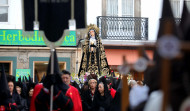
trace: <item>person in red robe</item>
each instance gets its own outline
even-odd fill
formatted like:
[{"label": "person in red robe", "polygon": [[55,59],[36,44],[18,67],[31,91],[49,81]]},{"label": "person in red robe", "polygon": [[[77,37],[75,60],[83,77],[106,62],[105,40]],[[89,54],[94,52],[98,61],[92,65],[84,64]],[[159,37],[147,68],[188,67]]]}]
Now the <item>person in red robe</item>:
[{"label": "person in red robe", "polygon": [[[50,72],[51,66],[50,68],[51,62],[51,56],[50,58],[46,77],[43,79],[42,84],[38,84],[35,86],[33,95],[31,101],[30,111],[46,111],[50,110],[50,94],[52,93],[50,89],[53,84],[53,111],[71,111],[72,108],[73,110],[73,103],[70,97],[71,93],[69,86],[64,83],[63,82],[61,78],[59,68],[56,52],[54,52],[54,67],[53,74],[50,74]],[[76,109],[75,111],[77,111]],[[68,95],[70,96],[67,96]]]},{"label": "person in red robe", "polygon": [[40,92],[43,87],[43,84],[42,83],[38,83],[40,84],[35,85],[33,95],[31,99],[30,110],[31,111],[36,111],[35,102],[36,97]]},{"label": "person in red robe", "polygon": [[[54,87],[53,94],[53,111],[69,111],[73,108],[73,104],[71,98],[66,94],[69,92],[68,89],[70,87],[65,86],[67,85],[63,83],[64,84],[54,84],[53,89]],[[44,81],[43,86],[44,86],[41,90],[39,94],[37,95],[35,100],[35,104],[37,108],[37,111],[43,111],[41,110],[45,111],[50,110],[50,96],[51,90],[50,90],[51,88],[46,85]],[[45,107],[40,107],[42,106],[47,106]],[[52,76],[51,77],[52,79]]]},{"label": "person in red robe", "polygon": [[71,77],[71,73],[69,71],[63,70],[62,73],[61,77],[63,82],[69,86],[69,90],[68,88],[66,95],[67,96],[71,98],[73,103],[73,107],[72,111],[82,111],[82,103],[80,95],[78,89],[70,85]]},{"label": "person in red robe", "polygon": [[[46,82],[43,83],[37,84],[34,89],[34,93],[31,100],[31,104],[30,111],[42,111],[42,110],[46,111],[50,109],[50,104],[49,106],[50,100],[50,86],[51,86],[50,84],[48,88]],[[72,100],[66,95],[71,91],[68,91],[68,86],[67,88],[65,84],[54,84],[54,88],[53,105],[53,110],[56,111],[68,110],[69,111],[72,109],[73,105]],[[51,80],[46,78],[52,78],[54,76],[52,75],[47,75],[47,77],[46,76],[45,80],[49,81]],[[63,86],[65,87],[62,87]]]}]

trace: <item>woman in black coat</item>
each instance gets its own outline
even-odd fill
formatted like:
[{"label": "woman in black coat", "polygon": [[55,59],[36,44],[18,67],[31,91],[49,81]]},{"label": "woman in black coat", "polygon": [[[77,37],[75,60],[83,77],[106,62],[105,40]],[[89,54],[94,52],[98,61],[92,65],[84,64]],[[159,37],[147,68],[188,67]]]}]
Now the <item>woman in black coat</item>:
[{"label": "woman in black coat", "polygon": [[106,80],[103,76],[103,78],[101,78],[97,88],[98,88],[95,93],[94,100],[92,104],[92,111],[110,111],[110,106],[112,101],[112,97],[109,91],[107,85]]},{"label": "woman in black coat", "polygon": [[91,79],[88,81],[89,89],[88,86],[87,87],[88,89],[84,90],[81,95],[83,107],[83,111],[91,111],[92,107],[92,105],[94,98],[95,93],[97,85],[97,81],[95,79]]}]

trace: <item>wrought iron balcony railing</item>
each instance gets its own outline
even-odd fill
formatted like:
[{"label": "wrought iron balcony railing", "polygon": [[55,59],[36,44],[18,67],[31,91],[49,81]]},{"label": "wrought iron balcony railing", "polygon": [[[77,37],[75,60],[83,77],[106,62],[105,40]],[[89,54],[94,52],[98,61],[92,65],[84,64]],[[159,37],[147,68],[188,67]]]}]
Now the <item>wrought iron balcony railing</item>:
[{"label": "wrought iron balcony railing", "polygon": [[148,40],[148,18],[134,17],[122,17],[104,16],[98,16],[97,19],[97,24],[100,30],[100,37],[103,39],[120,40]]}]

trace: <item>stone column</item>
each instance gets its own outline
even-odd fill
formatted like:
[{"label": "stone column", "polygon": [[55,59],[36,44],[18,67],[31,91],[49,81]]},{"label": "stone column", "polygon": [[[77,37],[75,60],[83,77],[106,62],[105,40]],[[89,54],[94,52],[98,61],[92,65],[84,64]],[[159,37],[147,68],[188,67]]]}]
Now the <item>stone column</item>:
[{"label": "stone column", "polygon": [[106,4],[107,0],[102,0],[102,16],[106,16],[106,8],[107,10]]},{"label": "stone column", "polygon": [[23,52],[18,52],[18,56],[17,67],[19,69],[28,69],[29,67],[29,61],[28,52],[26,51],[21,51]]},{"label": "stone column", "polygon": [[[134,17],[141,17],[141,0],[134,0]],[[139,29],[140,29],[141,25],[141,23],[140,25],[141,21],[136,21],[135,19],[135,27],[134,25],[135,29],[134,27],[135,31],[135,39],[141,40],[141,30],[136,30]]]},{"label": "stone column", "polygon": [[134,0],[134,17],[141,17],[141,0]]}]

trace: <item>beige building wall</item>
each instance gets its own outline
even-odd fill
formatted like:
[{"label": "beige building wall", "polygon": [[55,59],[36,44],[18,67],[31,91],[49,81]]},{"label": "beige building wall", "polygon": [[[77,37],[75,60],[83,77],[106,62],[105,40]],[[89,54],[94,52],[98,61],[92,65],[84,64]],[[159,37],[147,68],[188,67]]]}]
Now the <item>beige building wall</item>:
[{"label": "beige building wall", "polygon": [[[0,57],[13,57],[11,56],[17,57],[17,65],[16,69],[29,69],[29,57],[50,57],[50,49],[47,47],[7,47],[1,46],[0,49]],[[73,73],[77,73],[79,72],[75,69],[79,69],[78,67],[80,66],[81,54],[81,50],[79,47],[77,51],[77,48],[58,48],[56,49],[57,55],[57,57],[65,57],[70,58],[70,72]],[[76,65],[77,60],[78,58],[78,63],[79,65]],[[78,50],[78,55],[77,53]],[[32,68],[31,70],[33,70]]]}]

